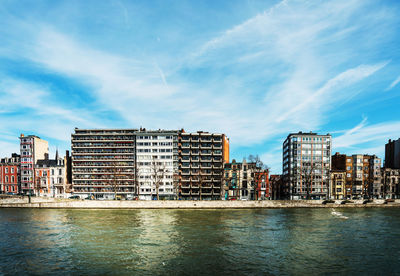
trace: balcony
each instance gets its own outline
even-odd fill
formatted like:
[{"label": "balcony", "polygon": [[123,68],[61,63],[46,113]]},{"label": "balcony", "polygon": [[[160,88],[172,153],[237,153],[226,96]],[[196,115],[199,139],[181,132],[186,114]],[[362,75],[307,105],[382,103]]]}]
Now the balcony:
[{"label": "balcony", "polygon": [[181,195],[185,195],[189,196],[190,195],[190,191],[181,191]]}]

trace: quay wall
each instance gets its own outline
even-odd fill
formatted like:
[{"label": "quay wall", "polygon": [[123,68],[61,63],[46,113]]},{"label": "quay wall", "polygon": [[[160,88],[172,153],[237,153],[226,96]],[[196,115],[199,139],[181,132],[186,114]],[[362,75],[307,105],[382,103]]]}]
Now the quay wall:
[{"label": "quay wall", "polygon": [[79,200],[44,198],[34,198],[29,204],[26,198],[0,200],[0,208],[47,208],[70,209],[244,209],[267,208],[357,208],[380,207],[400,207],[400,199],[386,204],[384,200],[375,200],[369,203],[363,204],[363,200],[352,200],[352,203],[340,204],[342,201],[338,200],[333,203],[323,204],[323,200],[276,200],[272,201],[268,200],[260,201],[192,201],[181,200],[139,201],[101,201]]}]

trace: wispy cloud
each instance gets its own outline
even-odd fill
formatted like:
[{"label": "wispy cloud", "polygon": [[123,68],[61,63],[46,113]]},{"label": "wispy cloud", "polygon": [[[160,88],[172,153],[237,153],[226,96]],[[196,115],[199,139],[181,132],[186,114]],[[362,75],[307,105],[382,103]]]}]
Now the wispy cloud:
[{"label": "wispy cloud", "polygon": [[[265,6],[257,12],[243,4],[240,10],[231,7],[227,22],[205,22],[211,9],[219,19],[231,2],[209,9],[199,9],[197,1],[190,9],[184,5],[177,5],[172,13],[169,6],[162,3],[157,7],[152,5],[116,2],[111,5],[99,4],[94,14],[83,13],[68,2],[58,2],[51,7],[64,12],[56,17],[53,13],[44,18],[40,12],[19,9],[22,15],[17,17],[0,9],[0,20],[6,27],[1,30],[0,58],[6,60],[0,67],[2,96],[9,104],[0,104],[0,126],[16,134],[18,128],[36,131],[67,142],[72,127],[113,127],[184,128],[189,131],[204,130],[226,133],[231,139],[233,155],[249,151],[260,154],[279,171],[281,140],[289,133],[297,130],[336,132],[339,146],[346,148],[374,148],[377,141],[361,134],[380,125],[368,126],[366,118],[376,123],[375,114],[384,114],[384,103],[369,109],[368,102],[387,86],[390,68],[398,66],[400,58],[396,53],[382,54],[382,50],[398,44],[397,5],[378,3],[373,1],[349,0],[315,2],[302,2],[286,0],[272,6]],[[78,99],[72,100],[64,90],[68,81],[82,85],[81,91],[92,104],[86,105]],[[114,8],[117,19],[98,17],[105,8]],[[396,121],[377,129],[377,137],[395,134],[389,131],[384,135],[384,127],[396,126]],[[190,20],[176,22],[177,14],[186,15]],[[370,141],[369,145],[356,144],[357,137]],[[398,77],[387,89],[392,89],[400,81]],[[201,23],[210,23],[207,28],[200,28]],[[365,119],[359,124],[360,114],[365,114]],[[27,119],[25,110],[29,110],[32,116]],[[149,12],[160,20],[156,22]],[[385,74],[385,83],[379,78]],[[84,3],[79,6],[84,11]],[[361,102],[365,105],[360,111]]]},{"label": "wispy cloud", "polygon": [[388,90],[390,90],[396,86],[400,81],[400,76],[399,76],[386,88],[386,92]]}]

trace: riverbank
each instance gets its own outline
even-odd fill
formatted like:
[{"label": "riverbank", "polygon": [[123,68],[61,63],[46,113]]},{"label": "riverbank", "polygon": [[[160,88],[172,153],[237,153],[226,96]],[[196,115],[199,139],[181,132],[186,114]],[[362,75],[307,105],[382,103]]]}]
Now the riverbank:
[{"label": "riverbank", "polygon": [[343,200],[337,200],[332,203],[327,203],[322,200],[283,200],[245,201],[188,201],[184,200],[140,201],[102,201],[80,200],[45,198],[32,198],[32,202],[28,203],[28,198],[11,198],[0,200],[0,208],[40,208],[63,209],[246,209],[269,208],[357,208],[380,207],[400,207],[400,200],[395,200],[388,202],[382,199],[372,201],[367,203],[363,200],[354,200],[343,203]]}]

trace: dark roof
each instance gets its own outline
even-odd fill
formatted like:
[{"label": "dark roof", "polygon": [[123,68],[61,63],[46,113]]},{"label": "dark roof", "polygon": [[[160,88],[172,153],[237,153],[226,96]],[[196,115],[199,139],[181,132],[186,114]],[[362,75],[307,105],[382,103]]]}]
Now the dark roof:
[{"label": "dark roof", "polygon": [[[37,160],[37,161],[36,165],[40,167],[43,167],[45,165],[47,167],[63,166],[63,164],[59,165],[58,164],[57,160],[45,159],[43,160]],[[61,160],[63,159],[58,159]]]}]

